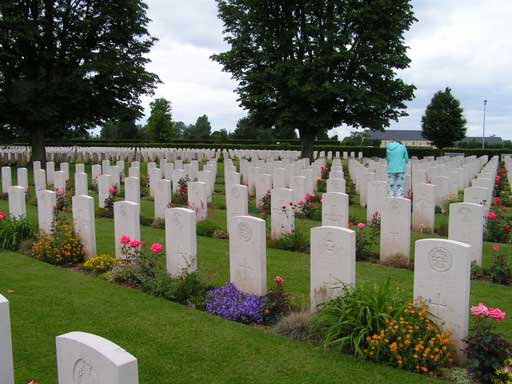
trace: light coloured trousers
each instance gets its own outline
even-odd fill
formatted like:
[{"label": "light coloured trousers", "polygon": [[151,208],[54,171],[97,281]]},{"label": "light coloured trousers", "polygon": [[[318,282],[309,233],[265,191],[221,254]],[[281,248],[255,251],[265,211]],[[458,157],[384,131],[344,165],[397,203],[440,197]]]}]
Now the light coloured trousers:
[{"label": "light coloured trousers", "polygon": [[401,172],[403,173],[389,173],[388,176],[388,197],[403,197],[404,195],[405,173]]}]

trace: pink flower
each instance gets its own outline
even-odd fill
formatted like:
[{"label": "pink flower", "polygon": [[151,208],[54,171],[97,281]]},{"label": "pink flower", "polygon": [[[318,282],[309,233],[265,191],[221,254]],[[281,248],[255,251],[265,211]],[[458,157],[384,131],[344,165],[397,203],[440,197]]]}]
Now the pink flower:
[{"label": "pink flower", "polygon": [[308,204],[309,208],[313,208],[314,207],[313,203],[310,203]]},{"label": "pink flower", "polygon": [[269,194],[271,193],[271,189],[267,189],[266,193]]},{"label": "pink flower", "polygon": [[492,247],[493,251],[498,252],[500,251],[500,249],[499,245],[495,245]]},{"label": "pink flower", "polygon": [[497,217],[496,213],[492,212],[489,212],[487,216],[488,219],[491,220],[495,220]]},{"label": "pink flower", "polygon": [[488,308],[488,317],[492,318],[498,322],[501,322],[505,320],[506,314],[507,313],[503,312],[498,308]]},{"label": "pink flower", "polygon": [[109,189],[109,193],[112,194],[116,194],[117,192],[116,188],[114,187],[110,187]]},{"label": "pink flower", "polygon": [[267,213],[266,212],[262,212],[261,215],[264,219],[267,215]]},{"label": "pink flower", "polygon": [[274,278],[274,282],[278,285],[280,285],[284,284],[284,280],[281,276],[277,276]]},{"label": "pink flower", "polygon": [[358,226],[359,229],[364,229],[366,226],[366,224],[364,223],[359,223]]},{"label": "pink flower", "polygon": [[3,212],[0,212],[0,221],[6,219],[7,215]]},{"label": "pink flower", "polygon": [[488,315],[488,308],[482,303],[481,303],[477,306],[473,306],[470,310],[472,315],[476,317],[477,319],[481,319],[487,317]]},{"label": "pink flower", "polygon": [[178,188],[177,191],[179,194],[182,194],[183,191],[182,188]]},{"label": "pink flower", "polygon": [[136,248],[140,247],[142,243],[140,242],[142,241],[136,240],[132,240],[129,242],[129,246],[132,248]]},{"label": "pink flower", "polygon": [[304,201],[302,200],[301,199],[298,203],[299,206],[303,206],[304,205]]},{"label": "pink flower", "polygon": [[151,251],[155,254],[161,253],[163,250],[163,246],[159,243],[153,243],[151,247]]},{"label": "pink flower", "polygon": [[497,175],[495,179],[496,182],[499,182],[501,180],[501,176]]},{"label": "pink flower", "polygon": [[309,201],[311,197],[309,196],[311,195],[307,194],[306,195],[304,199],[305,201]]},{"label": "pink flower", "polygon": [[125,235],[122,235],[120,239],[120,243],[124,245],[130,243],[131,240],[129,236]]},{"label": "pink flower", "polygon": [[348,225],[349,227],[353,227],[354,225],[354,223],[350,221],[349,221]]}]

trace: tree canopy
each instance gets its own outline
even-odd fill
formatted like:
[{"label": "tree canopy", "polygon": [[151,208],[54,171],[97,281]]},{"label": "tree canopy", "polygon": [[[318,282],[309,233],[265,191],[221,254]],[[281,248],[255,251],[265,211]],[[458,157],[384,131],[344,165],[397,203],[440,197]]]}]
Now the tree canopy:
[{"label": "tree canopy", "polygon": [[403,36],[415,20],[410,0],[384,0],[365,2],[353,0],[307,0],[299,2],[257,0],[216,0],[220,17],[224,24],[225,41],[230,45],[230,50],[211,56],[240,83],[237,89],[241,106],[247,109],[257,125],[287,128],[290,132],[299,129],[303,155],[311,158],[316,137],[326,134],[328,130],[343,124],[380,130],[389,125],[389,121],[406,115],[404,102],[413,98],[414,87],[397,78],[396,71],[408,67],[409,61]]},{"label": "tree canopy", "polygon": [[147,28],[149,20],[146,14],[147,5],[141,0],[112,0],[108,1],[90,0],[69,1],[65,0],[12,0],[0,2],[0,128],[6,132],[10,129],[15,129],[21,137],[32,139],[33,159],[45,161],[44,140],[49,137],[61,137],[71,132],[79,132],[100,125],[106,121],[121,118],[130,113],[139,118],[142,114],[140,95],[151,94],[159,78],[154,74],[146,71],[145,66],[149,61],[145,56],[156,40],[149,35]]},{"label": "tree canopy", "polygon": [[156,98],[150,105],[151,113],[146,126],[146,136],[151,140],[158,142],[168,142],[177,138],[178,132],[172,120],[171,103],[164,98]]},{"label": "tree canopy", "polygon": [[441,148],[452,146],[455,142],[463,139],[466,135],[466,120],[463,115],[463,111],[458,100],[451,94],[451,89],[447,87],[444,91],[439,91],[435,93],[422,118],[422,128],[423,136],[432,142],[436,147]]}]

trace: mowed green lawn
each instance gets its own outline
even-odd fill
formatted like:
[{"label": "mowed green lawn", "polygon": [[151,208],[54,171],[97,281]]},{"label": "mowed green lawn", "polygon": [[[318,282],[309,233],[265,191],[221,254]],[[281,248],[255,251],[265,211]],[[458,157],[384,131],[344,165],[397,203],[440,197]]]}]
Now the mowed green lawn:
[{"label": "mowed green lawn", "polygon": [[[112,340],[139,358],[140,383],[190,383],[195,382],[226,383],[243,382],[266,383],[281,382],[288,383],[391,383],[400,381],[406,383],[420,383],[432,381],[421,376],[394,369],[354,360],[350,357],[309,345],[290,341],[267,333],[259,329],[230,322],[172,303],[154,298],[137,291],[124,288],[68,270],[51,266],[15,253],[0,252],[0,290],[11,302],[17,383],[26,383],[33,378],[42,383],[56,383],[54,336],[74,330],[91,332]],[[267,253],[267,271],[269,287],[275,274],[283,276],[296,305],[307,307],[309,300],[309,255],[269,249]],[[229,280],[229,241],[198,237],[198,262],[201,279],[220,286]],[[388,279],[395,285],[409,293],[412,301],[413,273],[406,270],[390,268],[368,263],[357,263],[357,282],[382,284]],[[473,280],[471,288],[471,303],[485,302],[488,306],[497,306],[512,315],[512,292],[510,288]],[[96,223],[98,253],[114,253],[114,228],[112,219],[98,219]],[[141,235],[144,242],[165,242],[164,230],[141,226]],[[512,339],[512,320],[499,324],[499,330]],[[149,218],[152,214],[152,201],[145,200],[142,207],[143,215]],[[37,208],[28,204],[27,211],[30,220],[37,224]],[[220,223],[225,222],[225,210],[217,209],[213,218]],[[320,223],[306,220],[298,224],[305,230]],[[364,209],[351,206],[351,213],[364,218]],[[490,262],[491,244],[485,244],[485,264]],[[224,197],[220,187],[213,199],[220,204]],[[0,200],[0,211],[8,211],[7,201]],[[414,239],[429,236],[414,234]],[[15,294],[6,294],[8,289],[14,290]]]}]

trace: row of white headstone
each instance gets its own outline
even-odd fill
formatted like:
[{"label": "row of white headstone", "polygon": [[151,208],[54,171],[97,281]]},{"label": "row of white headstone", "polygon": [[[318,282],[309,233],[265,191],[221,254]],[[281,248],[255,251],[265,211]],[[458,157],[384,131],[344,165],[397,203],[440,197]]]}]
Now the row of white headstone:
[{"label": "row of white headstone", "polygon": [[[116,384],[138,384],[138,362],[136,358],[114,343],[104,338],[89,333],[79,332],[71,332],[56,337],[56,347],[58,379],[59,384],[81,383]],[[0,384],[14,384],[14,371],[9,303],[7,299],[0,294]]]}]

